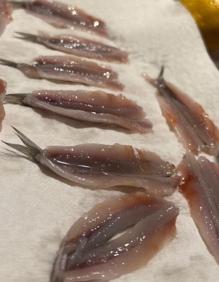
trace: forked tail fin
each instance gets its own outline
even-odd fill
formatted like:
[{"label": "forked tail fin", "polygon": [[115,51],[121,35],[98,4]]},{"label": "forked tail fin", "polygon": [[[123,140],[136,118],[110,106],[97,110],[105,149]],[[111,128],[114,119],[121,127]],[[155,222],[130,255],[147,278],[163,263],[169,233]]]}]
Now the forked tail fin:
[{"label": "forked tail fin", "polygon": [[41,153],[42,149],[37,145],[21,132],[17,129],[14,127],[12,127],[16,133],[16,134],[23,143],[24,145],[10,143],[3,141],[2,142],[8,146],[23,154],[31,160],[36,160],[36,156]]},{"label": "forked tail fin", "polygon": [[156,79],[150,77],[150,76],[144,73],[143,76],[145,80],[155,87],[156,87],[164,83],[164,74],[165,68],[166,67],[162,66],[159,74],[157,78],[154,78]]},{"label": "forked tail fin", "polygon": [[38,36],[33,34],[22,32],[16,32],[16,34],[15,38],[25,40],[31,42],[36,43],[37,41]]},{"label": "forked tail fin", "polygon": [[18,69],[20,67],[18,66],[19,64],[10,60],[8,60],[0,58],[0,64],[3,65],[14,68]]},{"label": "forked tail fin", "polygon": [[17,93],[15,94],[9,94],[5,95],[3,100],[3,104],[17,104],[22,105],[23,103],[24,98],[29,94],[19,93],[19,94]]}]

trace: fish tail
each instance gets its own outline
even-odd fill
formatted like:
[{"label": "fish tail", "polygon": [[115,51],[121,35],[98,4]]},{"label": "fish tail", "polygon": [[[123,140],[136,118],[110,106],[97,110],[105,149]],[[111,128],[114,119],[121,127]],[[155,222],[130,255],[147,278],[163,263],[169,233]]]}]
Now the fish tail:
[{"label": "fish tail", "polygon": [[147,74],[145,73],[143,74],[143,78],[153,86],[156,87],[162,84],[163,84],[164,80],[164,74],[165,68],[166,67],[162,66],[160,71],[158,77],[155,79],[151,77]]},{"label": "fish tail", "polygon": [[163,81],[164,77],[164,75],[165,67],[163,66],[161,66],[161,69],[157,79],[157,81]]},{"label": "fish tail", "polygon": [[3,104],[17,104],[22,105],[23,103],[24,98],[29,94],[19,93],[20,94],[16,93],[18,94],[8,94],[4,97]]},{"label": "fish tail", "polygon": [[24,145],[10,143],[3,141],[2,142],[8,146],[23,154],[31,160],[36,160],[36,156],[41,153],[42,149],[21,132],[19,130],[12,126],[12,127],[16,133],[16,134],[21,141],[22,141]]},{"label": "fish tail", "polygon": [[16,35],[18,36],[15,36],[16,38],[28,41],[34,43],[35,43],[39,40],[37,40],[38,36],[33,34],[22,32],[16,32]]},{"label": "fish tail", "polygon": [[18,69],[19,68],[19,64],[15,62],[8,60],[0,58],[0,64],[3,65],[11,67]]}]

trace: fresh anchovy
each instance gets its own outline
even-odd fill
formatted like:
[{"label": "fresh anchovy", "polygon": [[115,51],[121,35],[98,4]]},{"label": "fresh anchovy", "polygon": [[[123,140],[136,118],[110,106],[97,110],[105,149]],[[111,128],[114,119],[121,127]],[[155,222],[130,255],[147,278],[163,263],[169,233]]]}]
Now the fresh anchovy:
[{"label": "fresh anchovy", "polygon": [[6,91],[6,82],[0,79],[0,131],[2,127],[2,122],[5,116],[5,111],[3,106],[4,98]]},{"label": "fresh anchovy", "polygon": [[200,157],[196,160],[191,154],[187,154],[184,159],[179,169],[184,179],[181,185],[180,190],[187,200],[189,204],[192,217],[208,249],[218,263],[219,263],[219,165],[215,163],[210,162],[204,157]]},{"label": "fresh anchovy", "polygon": [[98,123],[111,125],[115,125],[133,132],[145,133],[146,132],[151,131],[152,125],[150,121],[146,119],[142,108],[138,106],[132,101],[121,95],[117,96],[100,91],[87,91],[83,90],[73,91],[58,91],[43,90],[39,91],[35,91],[29,94],[10,94],[6,95],[4,102],[18,104],[27,105],[31,107],[40,109],[73,119],[94,123]]},{"label": "fresh anchovy", "polygon": [[163,78],[163,68],[160,75],[156,80],[147,77],[145,78],[158,89],[158,93],[157,97],[163,114],[167,121],[171,129],[173,129],[177,135],[180,141],[182,142],[186,149],[196,154],[200,152],[204,152],[213,155],[218,155],[218,150],[219,134],[218,129],[210,119],[202,107],[197,103],[170,83],[165,81]]},{"label": "fresh anchovy", "polygon": [[127,273],[134,271],[143,266],[169,241],[175,237],[176,231],[175,223],[179,210],[170,202],[156,199],[146,194],[141,193],[137,193],[111,199],[97,205],[92,209],[81,217],[70,229],[62,242],[53,266],[50,282],[63,282],[108,281],[119,277]]},{"label": "fresh anchovy", "polygon": [[116,90],[123,90],[123,85],[118,82],[118,74],[109,67],[105,67],[92,62],[75,57],[69,56],[42,56],[37,58],[36,58],[32,64],[18,63],[11,61],[0,59],[0,63],[7,66],[16,68],[23,72],[27,76],[31,78],[43,78],[51,80],[62,81],[70,82],[75,83],[106,88],[110,88]]},{"label": "fresh anchovy", "polygon": [[34,0],[32,1],[12,1],[16,7],[20,7],[25,9],[26,11],[39,18],[56,27],[61,28],[81,28],[79,29],[90,31],[102,36],[108,36],[107,28],[105,23],[100,19],[96,17],[92,16],[88,14],[84,11],[76,7],[71,6],[60,2],[48,0]]},{"label": "fresh anchovy", "polygon": [[55,146],[42,149],[19,131],[14,128],[18,136],[25,146],[21,145],[4,142],[4,143],[27,156],[29,158],[42,166],[47,168],[64,179],[74,183],[96,189],[103,189],[121,186],[128,186],[141,188],[145,188],[148,192],[157,196],[163,196],[172,194],[174,192],[179,180],[175,173],[175,166],[168,162],[163,161],[160,157],[153,153],[144,151],[127,145],[122,145],[116,144],[112,145],[90,144],[85,144],[74,146]]},{"label": "fresh anchovy", "polygon": [[20,32],[18,32],[19,36],[16,38],[24,39],[32,42],[41,44],[46,46],[52,49],[58,50],[73,55],[93,59],[109,61],[109,62],[126,63],[128,62],[128,54],[124,51],[112,46],[104,44],[100,42],[73,35],[61,35],[51,36],[44,33],[40,33],[37,35]]},{"label": "fresh anchovy", "polygon": [[2,34],[6,26],[12,19],[11,15],[12,13],[12,8],[10,4],[5,0],[0,0],[0,35]]}]

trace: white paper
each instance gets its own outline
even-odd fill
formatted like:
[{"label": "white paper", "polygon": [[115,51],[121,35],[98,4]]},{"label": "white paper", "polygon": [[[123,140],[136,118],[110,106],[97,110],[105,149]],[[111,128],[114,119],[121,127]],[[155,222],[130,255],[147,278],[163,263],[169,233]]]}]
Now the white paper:
[{"label": "white paper", "polygon": [[[84,126],[81,122],[73,122],[71,126],[35,112],[30,108],[13,105],[6,105],[6,117],[0,139],[11,142],[19,142],[9,125],[15,126],[43,148],[49,145],[74,145],[88,142],[110,144],[117,143],[128,144],[156,152],[165,159],[178,165],[185,151],[174,135],[170,132],[162,115],[155,96],[155,90],[141,78],[141,73],[145,72],[156,77],[162,64],[166,67],[165,78],[174,83],[203,106],[215,123],[219,125],[219,74],[207,54],[198,31],[191,17],[177,1],[169,0],[112,0],[108,1],[98,0],[73,0],[68,3],[76,4],[88,12],[104,19],[110,28],[111,34],[116,44],[128,50],[130,54],[131,62],[129,66],[112,65],[114,69],[118,70],[122,81],[126,85],[125,94],[142,106],[153,123],[154,134],[128,134],[117,131]],[[6,155],[6,147],[2,144],[0,150],[0,280],[6,282],[49,282],[49,276],[56,252],[63,237],[74,221],[97,203],[119,193],[110,191],[92,191],[76,186],[70,186],[42,172],[37,165],[24,159]],[[143,268],[114,281],[163,282],[218,282],[219,268],[207,250],[190,216],[186,201],[176,192],[172,198],[180,209],[180,214],[177,220],[177,237],[158,254]],[[0,57],[26,63],[38,55],[62,54],[36,44],[25,42],[15,38],[15,31],[35,33],[39,30],[46,31],[52,34],[59,33],[56,29],[21,10],[16,10],[13,15],[14,21],[9,25],[0,39]],[[0,65],[0,77],[8,82],[8,93],[20,93],[40,89],[77,89],[79,86],[57,84],[43,80],[35,80],[25,77],[20,71]]]}]

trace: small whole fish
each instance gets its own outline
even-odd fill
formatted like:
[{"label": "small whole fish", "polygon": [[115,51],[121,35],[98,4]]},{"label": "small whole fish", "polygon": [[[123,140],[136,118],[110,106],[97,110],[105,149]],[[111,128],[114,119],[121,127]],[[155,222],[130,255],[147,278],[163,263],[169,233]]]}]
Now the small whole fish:
[{"label": "small whole fish", "polygon": [[162,68],[160,75],[157,80],[152,79],[146,76],[146,80],[156,87],[158,91],[157,96],[162,112],[165,118],[171,129],[175,132],[179,139],[187,150],[191,151],[192,153],[197,154],[200,152],[204,152],[208,154],[216,156],[218,153],[219,137],[219,133],[218,129],[210,119],[202,107],[181,91],[172,84],[165,81],[163,77],[163,73],[164,69]]},{"label": "small whole fish", "polygon": [[121,91],[123,89],[123,85],[118,81],[118,74],[109,67],[102,66],[95,63],[86,60],[71,56],[42,56],[35,59],[32,64],[20,63],[16,63],[8,60],[0,59],[0,63],[7,66],[16,68],[23,72],[27,76],[31,78],[41,78],[58,81],[62,81],[99,87],[108,88]]},{"label": "small whole fish", "polygon": [[86,31],[90,31],[102,36],[108,36],[107,28],[105,22],[98,18],[90,15],[81,9],[59,2],[55,1],[47,0],[35,0],[31,1],[12,1],[15,7],[24,8],[28,12],[54,26],[60,28],[78,28]]},{"label": "small whole fish", "polygon": [[53,266],[50,282],[60,282],[69,281],[73,282],[98,281],[108,281],[119,277],[130,272],[134,271],[143,266],[159,252],[163,248],[166,243],[175,237],[176,231],[175,223],[179,212],[177,208],[170,202],[159,200],[143,193],[136,193],[107,200],[97,205],[83,216],[73,225],[64,238],[61,244]]},{"label": "small whole fish", "polygon": [[5,0],[0,0],[0,35],[2,34],[6,26],[12,19],[11,15],[12,13],[12,8],[10,4],[11,3],[9,3]]},{"label": "small whole fish", "polygon": [[5,112],[3,104],[4,100],[4,98],[6,91],[6,82],[0,79],[0,131],[2,128],[2,122],[5,116]]},{"label": "small whole fish", "polygon": [[116,96],[111,94],[100,91],[87,91],[83,90],[73,91],[57,91],[41,90],[26,94],[9,94],[5,96],[4,103],[10,103],[26,105],[38,109],[54,113],[60,116],[64,116],[69,118],[98,124],[98,123],[110,125],[115,125],[133,132],[145,133],[151,131],[152,125],[150,121],[146,119],[143,109],[130,100],[121,95]]},{"label": "small whole fish", "polygon": [[204,157],[200,157],[197,159],[191,154],[187,153],[185,156],[179,168],[183,178],[183,182],[181,183],[180,190],[187,200],[189,204],[192,217],[198,229],[200,234],[206,245],[211,254],[214,256],[215,260],[219,263],[219,164],[211,162]]},{"label": "small whole fish", "polygon": [[28,41],[41,44],[47,47],[73,55],[87,58],[107,61],[111,62],[122,63],[128,63],[128,54],[124,51],[112,46],[104,44],[100,42],[73,35],[57,35],[51,36],[42,32],[37,35],[20,32],[17,32],[18,35],[17,38],[22,39],[28,40]]},{"label": "small whole fish", "polygon": [[15,128],[14,129],[18,137],[20,138],[24,145],[14,144],[4,142],[5,144],[22,153],[29,159],[46,168],[62,178],[74,183],[94,189],[103,189],[121,186],[125,186],[141,188],[145,188],[148,192],[157,196],[164,196],[172,194],[175,190],[180,178],[176,174],[175,166],[168,162],[164,161],[156,154],[135,148],[131,146],[115,144],[113,145],[91,144],[85,144],[74,146],[55,146],[42,149],[23,134]]}]

